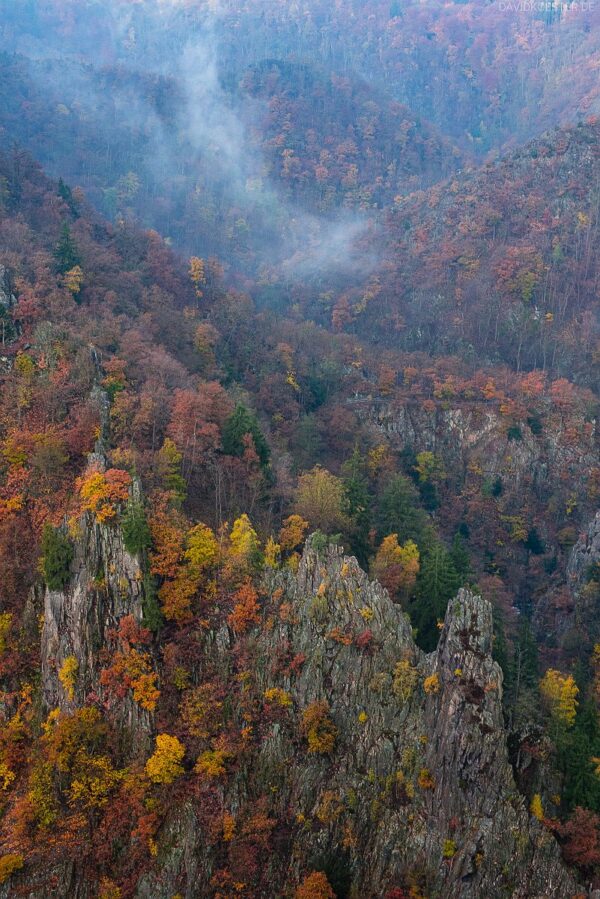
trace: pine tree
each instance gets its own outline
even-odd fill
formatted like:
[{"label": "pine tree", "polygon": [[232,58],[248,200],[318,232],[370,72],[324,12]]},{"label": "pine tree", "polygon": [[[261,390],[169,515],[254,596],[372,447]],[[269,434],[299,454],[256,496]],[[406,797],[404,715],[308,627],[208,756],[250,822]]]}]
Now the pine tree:
[{"label": "pine tree", "polygon": [[417,629],[419,646],[428,651],[435,649],[438,637],[438,621],[443,619],[448,601],[455,595],[460,585],[460,580],[449,553],[440,541],[434,540],[422,557],[421,569],[417,581],[417,599],[411,616]]},{"label": "pine tree", "polygon": [[465,543],[461,535],[457,532],[454,537],[449,553],[451,559],[462,586],[467,584],[472,573],[469,553],[466,548]]},{"label": "pine tree", "polygon": [[344,498],[344,511],[352,523],[352,530],[350,536],[351,550],[363,567],[367,566],[370,547],[369,542],[369,533],[371,526],[371,518],[370,509],[372,499],[368,490],[368,483],[364,473],[365,469],[365,460],[356,446],[352,455],[342,466]]},{"label": "pine tree", "polygon": [[223,427],[222,438],[223,451],[228,455],[237,456],[242,456],[245,450],[244,437],[249,434],[252,438],[256,452],[263,467],[268,466],[270,459],[270,451],[255,414],[242,404],[238,403],[234,411],[226,421]]},{"label": "pine tree", "polygon": [[59,178],[58,185],[58,194],[67,204],[74,217],[78,217],[79,215],[77,204],[70,186],[65,183],[62,178]]},{"label": "pine tree", "polygon": [[62,590],[66,585],[70,577],[71,565],[74,554],[72,543],[62,531],[54,528],[50,524],[46,524],[43,531],[41,548],[42,552],[42,568],[47,586],[51,590]]},{"label": "pine tree", "polygon": [[517,641],[517,650],[520,660],[520,679],[524,687],[535,688],[537,684],[539,676],[539,668],[538,649],[537,644],[531,630],[530,622],[526,619],[523,619],[520,626]]},{"label": "pine tree", "polygon": [[143,505],[139,502],[129,502],[125,511],[122,522],[122,529],[124,544],[129,553],[134,555],[140,553],[149,548],[151,541],[151,535]]},{"label": "pine tree", "polygon": [[81,259],[75,243],[72,237],[68,223],[64,222],[62,226],[60,237],[53,254],[57,264],[57,273],[64,274],[81,264]]},{"label": "pine tree", "polygon": [[150,573],[146,573],[144,577],[143,584],[142,613],[144,626],[156,633],[161,629],[164,621],[160,606],[158,599],[158,593],[155,579]]},{"label": "pine tree", "polygon": [[524,721],[528,721],[539,717],[539,702],[537,698],[537,690],[539,679],[538,650],[537,645],[532,633],[529,621],[523,616],[514,643],[514,652],[509,679],[506,684],[506,706],[509,710],[509,727],[515,727]]},{"label": "pine tree", "polygon": [[403,543],[410,538],[420,545],[424,539],[424,533],[427,526],[427,517],[420,507],[417,490],[409,480],[401,475],[394,475],[386,485],[377,503],[376,523],[379,541],[392,532],[397,534],[399,542]]},{"label": "pine tree", "polygon": [[563,806],[568,812],[578,806],[583,806],[597,812],[600,811],[600,779],[596,773],[600,754],[600,728],[597,710],[593,701],[588,700],[578,709],[574,726],[571,731],[563,730],[557,742],[557,765],[563,777],[563,784],[561,792]]}]

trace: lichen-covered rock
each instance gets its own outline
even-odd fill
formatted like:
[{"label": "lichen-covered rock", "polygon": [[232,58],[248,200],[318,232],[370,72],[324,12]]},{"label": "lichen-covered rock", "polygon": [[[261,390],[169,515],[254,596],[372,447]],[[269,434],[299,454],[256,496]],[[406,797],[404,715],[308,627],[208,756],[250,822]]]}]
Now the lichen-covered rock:
[{"label": "lichen-covered rock", "polygon": [[522,421],[518,428],[518,438],[511,439],[504,417],[494,408],[483,402],[467,404],[428,407],[422,403],[391,403],[381,399],[356,400],[355,407],[361,418],[386,435],[393,446],[401,449],[407,446],[435,452],[443,458],[448,469],[457,477],[471,465],[478,466],[486,477],[502,476],[505,494],[521,496],[525,488],[534,496],[546,500],[560,472],[570,474],[569,484],[576,490],[579,482],[596,463],[597,456],[595,428],[582,429],[577,442],[570,440],[561,427],[543,429],[542,433],[533,432],[528,422]]},{"label": "lichen-covered rock", "polygon": [[579,536],[570,553],[566,569],[566,587],[571,599],[569,603],[561,602],[559,613],[554,616],[552,623],[552,631],[562,637],[571,629],[577,635],[576,639],[580,640],[584,638],[592,642],[600,638],[599,614],[600,610],[600,590],[598,572],[595,568],[600,562],[600,512],[598,512]]},{"label": "lichen-covered rock", "polygon": [[0,308],[9,309],[17,302],[11,287],[9,273],[4,265],[0,264]]},{"label": "lichen-covered rock", "polygon": [[588,525],[572,549],[567,567],[567,579],[569,587],[575,592],[580,589],[591,566],[600,561],[600,512],[597,512],[594,518]]},{"label": "lichen-covered rock", "polygon": [[[78,522],[70,580],[63,590],[45,589],[43,597],[44,609],[41,656],[42,662],[42,695],[46,707],[71,710],[82,705],[91,698],[101,698],[103,693],[100,678],[103,662],[115,647],[114,633],[125,616],[132,616],[139,625],[143,621],[144,576],[139,559],[131,555],[125,547],[120,528],[110,523],[97,523],[89,513]],[[150,714],[127,695],[114,709],[115,719],[139,735],[150,730]],[[68,660],[75,660],[71,696],[61,680],[60,674]]]},{"label": "lichen-covered rock", "polygon": [[[297,574],[277,572],[268,578],[269,603],[254,647],[259,695],[282,698],[285,711],[265,729],[250,764],[245,766],[223,787],[222,807],[235,809],[268,794],[275,818],[289,822],[280,840],[285,849],[272,855],[266,878],[275,895],[290,896],[302,873],[317,865],[338,871],[343,896],[380,897],[394,887],[417,881],[427,896],[502,899],[506,897],[567,897],[578,894],[578,887],[563,865],[554,839],[530,814],[515,784],[507,752],[501,704],[502,673],[492,658],[492,609],[488,602],[463,589],[449,606],[437,650],[426,656],[416,647],[407,618],[379,584],[370,582],[355,560],[333,546],[320,553],[309,542]],[[137,895],[165,899],[178,892],[187,899],[212,895],[211,878],[217,865],[201,827],[189,806],[175,811],[160,837],[157,870],[145,876]],[[228,650],[230,640],[224,632],[206,649],[217,657]]]}]

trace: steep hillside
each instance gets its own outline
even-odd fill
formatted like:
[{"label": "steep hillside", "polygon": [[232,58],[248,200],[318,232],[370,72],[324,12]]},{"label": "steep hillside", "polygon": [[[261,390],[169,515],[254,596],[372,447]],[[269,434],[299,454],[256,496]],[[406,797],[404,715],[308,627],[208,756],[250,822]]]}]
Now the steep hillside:
[{"label": "steep hillside", "polygon": [[342,77],[362,76],[435,126],[439,132],[480,154],[498,151],[536,137],[549,128],[575,123],[579,118],[598,113],[599,10],[594,3],[554,3],[535,5],[511,2],[466,2],[363,0],[302,0],[292,5],[275,0],[222,0],[208,4],[146,0],[132,5],[126,0],[98,4],[90,0],[51,0],[41,5],[4,2],[1,34],[4,46],[33,56],[47,54],[61,43],[62,56],[100,58],[103,64],[124,63],[146,69],[177,58],[185,41],[201,42],[207,31],[216,39],[225,70],[232,61],[243,68],[272,58],[322,64]]},{"label": "steep hillside", "polygon": [[598,442],[600,130],[597,120],[598,11],[572,7],[513,13],[496,3],[262,1],[0,2],[0,487],[0,894],[83,899],[285,897],[290,899],[577,898],[600,888],[600,459]]},{"label": "steep hillside", "polygon": [[[357,340],[255,309],[248,295],[222,288],[218,262],[192,258],[187,272],[157,234],[99,220],[79,191],[51,182],[25,154],[0,157],[4,188],[0,218],[3,327],[0,515],[2,732],[2,877],[5,891],[35,889],[39,895],[112,895],[228,895],[242,881],[248,896],[294,889],[315,870],[341,896],[374,887],[375,895],[413,887],[424,894],[509,896],[524,885],[531,895],[564,895],[573,883],[559,859],[554,832],[586,877],[591,866],[578,855],[582,795],[588,831],[599,834],[593,758],[599,756],[592,647],[571,623],[562,593],[567,554],[577,535],[576,523],[591,517],[598,483],[591,394],[568,383],[496,369],[470,370],[456,360],[386,353],[373,363]],[[515,600],[525,611],[541,594],[566,612],[550,661],[584,664],[581,707],[564,720],[549,691],[541,695],[532,632],[516,624]],[[308,526],[340,533],[391,592],[386,593],[317,533],[299,560]],[[504,730],[500,668],[490,657],[492,630],[506,682],[504,710],[516,732]],[[479,582],[495,606],[465,591],[453,602],[460,585]],[[550,619],[540,603],[535,623],[540,634]],[[509,762],[508,743],[523,796],[517,791]],[[417,649],[405,611],[417,629]]]},{"label": "steep hillside", "polygon": [[[213,57],[214,50],[204,36],[172,72],[142,71],[126,63],[95,68],[78,60],[34,59],[3,53],[0,77],[0,146],[23,145],[53,175],[85,189],[89,200],[109,219],[134,217],[173,240],[180,250],[218,255],[236,268],[255,273],[265,264],[274,264],[307,247],[307,234],[316,230],[324,241],[340,219],[351,236],[362,228],[360,216],[388,205],[397,193],[424,188],[456,170],[461,155],[407,107],[369,86],[360,76],[345,78],[315,62],[295,65],[281,59],[262,59],[244,68]],[[194,67],[207,68],[202,81],[193,74]],[[323,257],[321,267],[326,273],[330,266]],[[106,136],[103,143],[96,141],[99,131]]]},{"label": "steep hillside", "polygon": [[600,128],[592,122],[584,126],[556,132],[497,163],[470,171],[422,193],[398,197],[381,237],[385,242],[382,265],[365,288],[352,290],[339,297],[335,322],[409,349],[422,348],[434,354],[457,352],[467,358],[504,362],[517,370],[534,368],[555,372],[597,389],[598,291],[598,204],[600,177]]}]

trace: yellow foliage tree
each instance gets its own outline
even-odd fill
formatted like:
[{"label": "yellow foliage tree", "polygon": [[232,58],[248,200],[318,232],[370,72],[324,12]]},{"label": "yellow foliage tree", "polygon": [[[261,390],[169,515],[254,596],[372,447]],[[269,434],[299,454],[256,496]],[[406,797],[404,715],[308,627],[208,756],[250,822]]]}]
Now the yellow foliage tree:
[{"label": "yellow foliage tree", "polygon": [[424,483],[429,482],[433,482],[443,480],[446,476],[442,462],[432,451],[422,451],[416,455],[416,464],[415,468],[419,476],[419,480]]},{"label": "yellow foliage tree", "polygon": [[236,822],[234,817],[230,813],[225,812],[223,816],[223,842],[230,842],[233,838],[235,831]]},{"label": "yellow foliage tree", "polygon": [[417,546],[412,540],[408,540],[403,546],[399,544],[397,534],[392,534],[384,538],[379,548],[372,566],[373,575],[384,586],[388,589],[392,596],[403,598],[409,595],[415,583],[420,566],[420,554]]},{"label": "yellow foliage tree", "polygon": [[336,899],[336,895],[328,881],[326,874],[322,872],[313,872],[306,876],[296,891],[295,895],[295,899]]},{"label": "yellow foliage tree", "polygon": [[278,568],[280,561],[280,555],[281,549],[280,545],[276,543],[272,537],[269,538],[265,546],[264,556],[265,566],[272,568]]},{"label": "yellow foliage tree", "polygon": [[408,701],[413,693],[418,681],[418,669],[408,660],[400,660],[395,667],[392,688],[394,694],[404,703]]},{"label": "yellow foliage tree", "polygon": [[266,690],[264,694],[265,700],[269,703],[278,705],[282,707],[290,707],[293,705],[292,698],[289,693],[281,688],[275,687]]},{"label": "yellow foliage tree", "polygon": [[75,296],[80,292],[83,279],[83,272],[80,266],[76,265],[64,274],[63,279],[64,286]]},{"label": "yellow foliage tree", "polygon": [[121,899],[122,893],[121,888],[110,879],[105,877],[100,880],[98,899]]},{"label": "yellow foliage tree", "polygon": [[197,760],[194,770],[197,774],[210,778],[218,778],[226,775],[226,762],[228,755],[225,751],[219,750],[207,750],[201,754]]},{"label": "yellow foliage tree", "polygon": [[154,753],[147,761],[145,767],[146,773],[152,782],[163,784],[172,784],[175,779],[183,774],[184,770],[181,764],[185,754],[185,749],[177,737],[166,734],[159,734],[156,738],[156,748]]},{"label": "yellow foliage tree", "polygon": [[199,523],[188,532],[187,537],[187,548],[184,555],[192,570],[199,573],[214,564],[218,557],[219,546],[213,531],[203,523]]},{"label": "yellow foliage tree", "polygon": [[229,537],[231,552],[234,557],[239,561],[243,563],[250,563],[255,555],[259,552],[260,546],[259,540],[248,516],[244,513],[239,518],[235,520]]},{"label": "yellow foliage tree", "polygon": [[575,720],[578,703],[577,697],[579,693],[579,689],[572,675],[565,675],[554,669],[548,669],[540,682],[540,691],[543,699],[552,717],[559,724],[570,728]]},{"label": "yellow foliage tree", "polygon": [[279,537],[279,541],[282,551],[293,551],[303,542],[309,523],[299,515],[293,514],[284,520],[283,525]]},{"label": "yellow foliage tree", "polygon": [[531,814],[539,820],[543,820],[544,814],[543,807],[540,794],[537,793],[533,795],[530,805],[530,810]]},{"label": "yellow foliage tree", "polygon": [[115,769],[107,756],[91,756],[86,759],[86,764],[78,766],[76,776],[74,776],[68,793],[69,803],[73,806],[77,805],[87,810],[100,808],[107,804],[110,795],[124,777],[124,772]]},{"label": "yellow foliage tree", "polygon": [[79,666],[78,660],[74,655],[66,657],[58,673],[59,680],[69,700],[73,702],[75,688]]},{"label": "yellow foliage tree", "polygon": [[298,515],[308,520],[311,526],[319,529],[329,534],[344,530],[349,526],[349,522],[344,512],[344,504],[345,500],[343,483],[339,478],[320,466],[316,467],[299,477],[295,503]]},{"label": "yellow foliage tree", "polygon": [[0,614],[0,656],[5,652],[7,645],[7,638],[12,622],[12,613],[5,612]]},{"label": "yellow foliage tree", "polygon": [[53,767],[51,763],[41,762],[34,766],[29,776],[27,799],[33,813],[33,818],[39,827],[48,828],[52,826],[58,817],[58,808],[54,794]]},{"label": "yellow foliage tree", "polygon": [[440,689],[440,684],[439,675],[435,673],[428,677],[424,679],[424,689],[427,694],[431,694],[438,693]]},{"label": "yellow foliage tree", "polygon": [[24,859],[22,855],[14,853],[10,853],[0,857],[0,884],[3,884],[14,873],[23,868],[24,863]]},{"label": "yellow foliage tree", "polygon": [[82,510],[92,512],[99,523],[110,521],[116,517],[118,505],[128,500],[131,477],[126,471],[118,469],[110,469],[105,472],[94,470],[76,482],[82,502]]},{"label": "yellow foliage tree", "polygon": [[337,729],[329,717],[329,707],[327,702],[323,700],[314,702],[305,709],[302,716],[302,731],[308,742],[308,752],[312,754],[327,754],[333,751],[337,734]]},{"label": "yellow foliage tree", "polygon": [[0,790],[7,790],[11,784],[15,779],[16,775],[8,766],[5,762],[0,762]]},{"label": "yellow foliage tree", "polygon": [[190,278],[194,286],[196,295],[199,299],[204,295],[201,287],[205,282],[206,278],[204,261],[201,257],[192,256],[190,259],[189,272]]}]

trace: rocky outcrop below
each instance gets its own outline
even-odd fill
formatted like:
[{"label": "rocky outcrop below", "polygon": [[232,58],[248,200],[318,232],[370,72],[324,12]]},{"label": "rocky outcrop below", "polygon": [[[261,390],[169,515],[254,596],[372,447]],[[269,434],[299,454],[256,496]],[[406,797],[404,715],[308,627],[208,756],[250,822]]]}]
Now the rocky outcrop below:
[{"label": "rocky outcrop below", "polygon": [[[267,882],[276,886],[270,895],[290,896],[303,871],[319,868],[335,872],[330,878],[339,896],[382,897],[393,888],[417,883],[425,895],[450,899],[528,897],[565,899],[581,892],[561,862],[555,839],[528,811],[528,803],[518,792],[508,758],[501,704],[503,674],[492,658],[492,610],[489,602],[463,589],[449,606],[437,650],[426,656],[416,647],[407,618],[379,584],[370,582],[355,560],[333,546],[321,552],[308,543],[297,574],[279,571],[268,577],[265,618],[254,647],[259,694],[278,688],[289,697],[289,708],[266,727],[250,763],[237,772],[220,794],[221,805],[234,811],[268,794],[272,816],[289,822],[268,864]],[[212,895],[210,884],[216,864],[193,803],[184,803],[170,817],[161,834],[156,870],[142,878],[136,894],[145,899],[166,899],[178,891],[186,899]],[[324,708],[336,742],[331,752],[310,751],[298,723],[307,709]],[[233,638],[225,627],[206,642],[213,667],[225,666]]]},{"label": "rocky outcrop below", "polygon": [[579,536],[570,553],[566,571],[566,585],[570,598],[568,614],[563,613],[557,625],[558,632],[571,629],[579,635],[579,640],[583,639],[591,645],[600,639],[600,511],[595,516]]},{"label": "rocky outcrop below", "polygon": [[590,575],[592,567],[600,561],[600,512],[597,512],[594,518],[580,536],[571,552],[567,568],[567,581],[569,588],[577,594]]},{"label": "rocky outcrop below", "polygon": [[400,450],[409,445],[417,451],[428,450],[438,454],[456,479],[466,478],[469,470],[475,470],[490,478],[501,477],[505,495],[522,496],[524,490],[545,501],[554,489],[558,478],[568,478],[570,486],[577,485],[597,463],[597,443],[595,423],[581,421],[575,441],[559,418],[549,427],[542,428],[540,421],[529,420],[520,422],[518,427],[509,428],[507,419],[492,405],[484,402],[454,404],[450,401],[428,408],[426,403],[392,403],[381,399],[361,398],[355,401],[356,413],[387,437],[393,447]]},{"label": "rocky outcrop below", "polygon": [[[115,636],[121,620],[131,615],[137,624],[143,621],[144,575],[139,559],[128,552],[124,544],[121,530],[110,523],[97,523],[90,514],[86,514],[75,524],[74,551],[70,580],[63,590],[45,589],[43,593],[42,666],[42,698],[47,709],[59,708],[68,712],[89,702],[103,700],[103,690],[100,680],[102,662],[115,647]],[[116,721],[138,735],[150,731],[150,715],[127,695],[113,709]],[[59,675],[68,658],[77,661],[70,697]]]}]

